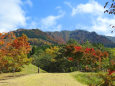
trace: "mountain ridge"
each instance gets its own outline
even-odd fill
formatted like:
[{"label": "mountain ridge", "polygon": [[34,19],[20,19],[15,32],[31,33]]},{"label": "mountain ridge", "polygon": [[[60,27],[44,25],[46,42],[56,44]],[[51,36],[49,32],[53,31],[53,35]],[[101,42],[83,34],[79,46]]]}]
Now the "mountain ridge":
[{"label": "mountain ridge", "polygon": [[23,33],[27,35],[29,38],[34,39],[36,38],[36,40],[41,40],[46,42],[46,41],[50,43],[57,44],[64,44],[71,39],[74,39],[81,43],[84,42],[88,41],[87,40],[91,42],[92,43],[101,43],[108,47],[115,47],[115,42],[113,42],[110,38],[103,35],[99,35],[95,32],[90,32],[83,30],[82,30],[67,31],[67,30],[62,31],[48,32],[44,32],[38,29],[19,29],[15,31],[12,31],[17,35],[15,36],[19,36],[23,34]]}]

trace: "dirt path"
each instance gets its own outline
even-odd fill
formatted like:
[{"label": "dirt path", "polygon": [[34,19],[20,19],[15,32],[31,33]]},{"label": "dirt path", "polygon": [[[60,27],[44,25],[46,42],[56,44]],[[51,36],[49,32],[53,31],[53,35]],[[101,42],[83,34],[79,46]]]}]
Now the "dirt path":
[{"label": "dirt path", "polygon": [[51,73],[42,73],[40,74],[34,74],[21,77],[20,77],[13,79],[6,80],[0,81],[0,86],[86,86],[84,85],[83,85],[75,80],[70,74],[66,73],[53,73],[55,74]]}]

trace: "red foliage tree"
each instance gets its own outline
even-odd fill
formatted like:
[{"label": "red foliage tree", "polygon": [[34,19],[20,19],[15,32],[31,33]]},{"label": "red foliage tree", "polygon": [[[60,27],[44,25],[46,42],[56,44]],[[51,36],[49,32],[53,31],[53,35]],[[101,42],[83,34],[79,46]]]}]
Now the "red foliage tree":
[{"label": "red foliage tree", "polygon": [[[69,57],[68,60],[74,62],[78,63],[77,64],[77,65],[81,65],[79,64],[86,66],[85,68],[90,69],[90,72],[92,69],[92,72],[94,68],[96,70],[97,69],[101,69],[101,65],[102,67],[101,63],[104,58],[108,58],[108,53],[107,52],[103,52],[99,50],[94,50],[94,48],[84,48],[80,46],[70,45],[68,45],[64,48],[66,49],[64,55],[65,53],[65,57]],[[88,68],[88,65],[90,65],[90,68]],[[97,64],[98,63],[100,64]]]}]

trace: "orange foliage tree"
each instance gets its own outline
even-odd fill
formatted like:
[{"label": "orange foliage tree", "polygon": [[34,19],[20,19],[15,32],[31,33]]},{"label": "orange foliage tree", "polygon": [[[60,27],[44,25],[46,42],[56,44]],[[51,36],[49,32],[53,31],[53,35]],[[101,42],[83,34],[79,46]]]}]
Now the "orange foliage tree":
[{"label": "orange foliage tree", "polygon": [[30,61],[31,60],[27,58],[27,55],[31,49],[31,47],[29,43],[28,44],[28,39],[26,35],[23,35],[20,37],[15,38],[17,37],[14,35],[15,34],[11,32],[9,33],[0,33],[0,71],[3,72],[11,72],[15,70],[16,71],[20,71],[21,67],[25,64],[29,63]]}]

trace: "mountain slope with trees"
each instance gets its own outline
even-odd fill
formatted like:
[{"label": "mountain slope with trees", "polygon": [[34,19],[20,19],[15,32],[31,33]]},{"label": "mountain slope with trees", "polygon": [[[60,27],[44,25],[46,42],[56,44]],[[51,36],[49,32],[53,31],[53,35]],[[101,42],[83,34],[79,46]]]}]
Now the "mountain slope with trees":
[{"label": "mountain slope with trees", "polygon": [[49,36],[50,35],[55,39],[59,38],[57,37],[62,37],[65,42],[66,42],[71,39],[75,39],[76,40],[80,43],[83,43],[87,41],[87,40],[91,42],[92,43],[100,43],[104,44],[104,46],[110,47],[114,47],[115,45],[115,43],[105,36],[99,35],[98,34],[94,32],[90,32],[82,30],[77,30],[73,31],[68,31],[54,32],[48,32]]},{"label": "mountain slope with trees", "polygon": [[22,34],[26,34],[28,37],[29,38],[29,42],[33,45],[38,45],[49,44],[47,45],[55,44],[59,44],[64,42],[60,40],[60,42],[58,39],[58,41],[51,36],[44,32],[38,29],[28,29],[30,30],[24,29],[19,29],[15,31],[13,31],[16,35],[17,36],[21,36]]},{"label": "mountain slope with trees", "polygon": [[90,32],[82,30],[69,31],[65,31],[57,32],[59,31],[53,32],[44,32],[38,29],[28,29],[30,30],[24,29],[19,29],[13,32],[17,35],[15,36],[20,36],[24,33],[25,34],[29,37],[29,42],[33,45],[41,45],[45,44],[49,45],[54,44],[64,44],[71,39],[77,40],[79,43],[83,43],[87,41],[90,41],[92,43],[100,43],[104,45],[104,46],[111,47],[115,47],[115,43],[109,38],[111,37],[101,36],[103,35],[98,35],[98,34],[94,32]]}]

